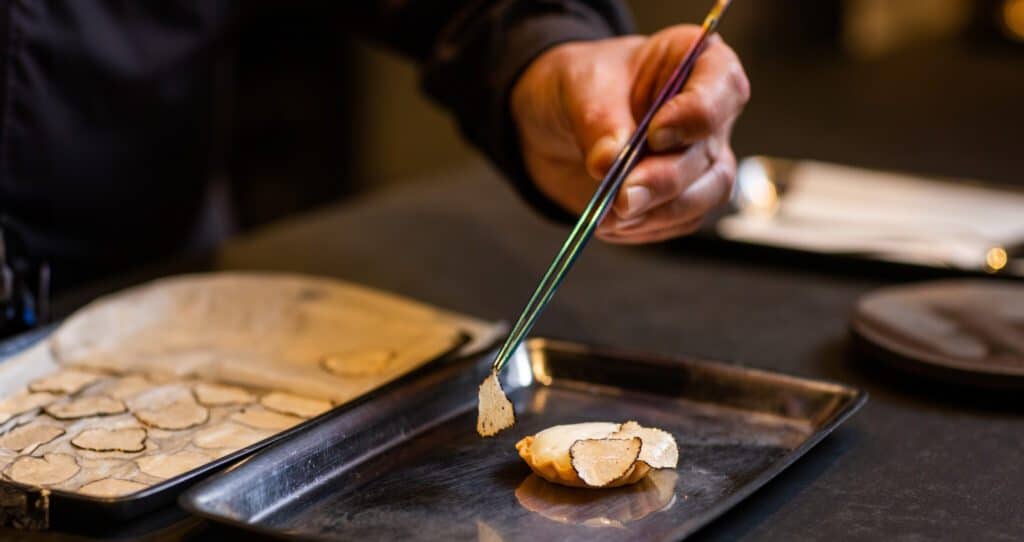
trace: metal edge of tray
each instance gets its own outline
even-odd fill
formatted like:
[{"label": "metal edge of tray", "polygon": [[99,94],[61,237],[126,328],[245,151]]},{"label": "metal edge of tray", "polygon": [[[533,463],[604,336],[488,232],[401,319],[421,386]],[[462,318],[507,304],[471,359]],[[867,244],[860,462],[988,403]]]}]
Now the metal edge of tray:
[{"label": "metal edge of tray", "polygon": [[[720,501],[703,513],[699,522],[682,526],[666,534],[676,538],[697,530],[712,522],[773,479],[826,437],[861,408],[867,401],[868,395],[865,391],[842,384],[691,357],[674,357],[645,354],[611,347],[593,346],[556,339],[534,338],[525,342],[523,347],[529,356],[546,349],[556,349],[572,354],[627,359],[634,363],[665,368],[669,367],[694,366],[709,367],[733,376],[753,377],[842,397],[843,403],[835,407],[830,416],[817,421],[817,425],[807,439],[773,463],[756,477],[746,482],[741,489]],[[241,463],[235,467],[210,477],[178,496],[178,505],[190,514],[217,523],[274,539],[301,539],[320,540],[322,538],[285,533],[267,526],[230,517],[212,512],[201,503],[204,492],[228,480],[235,468],[245,468]],[[452,364],[443,372],[451,373],[463,369],[469,372],[483,366],[480,362],[488,353],[461,360],[458,364]],[[250,456],[245,463],[271,457],[276,452],[284,452],[286,444],[278,443]],[[441,421],[417,428],[417,434],[436,426]],[[333,412],[331,417],[341,417],[355,412]],[[405,386],[415,386],[416,382],[405,382]]]},{"label": "metal edge of tray", "polygon": [[[71,491],[30,486],[7,480],[0,482],[8,487],[17,489],[36,500],[45,492],[48,509],[47,528],[72,528],[92,522],[97,518],[122,521],[132,519],[174,503],[179,495],[206,477],[246,458],[258,451],[288,438],[297,433],[322,422],[333,414],[354,408],[410,381],[459,359],[458,349],[469,337],[464,337],[449,352],[411,371],[380,387],[290,428],[274,434],[260,441],[134,493],[118,497],[101,497],[85,495]],[[0,363],[43,340],[54,331],[59,323],[55,323],[42,328],[17,335],[0,342]]]}]

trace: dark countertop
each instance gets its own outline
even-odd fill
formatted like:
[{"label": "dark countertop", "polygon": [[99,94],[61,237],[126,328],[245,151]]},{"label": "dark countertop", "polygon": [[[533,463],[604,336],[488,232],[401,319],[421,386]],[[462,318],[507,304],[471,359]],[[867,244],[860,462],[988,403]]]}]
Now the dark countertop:
[{"label": "dark countertop", "polygon": [[[790,469],[697,536],[705,540],[904,540],[947,539],[1016,540],[1024,536],[1024,460],[1024,406],[1008,397],[961,392],[888,371],[851,352],[847,339],[847,318],[856,297],[876,287],[909,278],[884,268],[707,248],[703,243],[684,242],[630,249],[595,243],[587,249],[533,334],[673,355],[687,354],[850,384],[866,389],[872,396],[864,409]],[[485,318],[510,319],[518,312],[567,232],[564,228],[545,223],[528,211],[494,175],[481,168],[457,172],[375,194],[277,224],[231,243],[208,262],[176,264],[156,271],[162,273],[196,267],[295,270],[356,281]],[[171,537],[214,538],[229,534],[191,519],[167,532]],[[66,309],[97,293],[123,284],[110,284],[60,300]],[[22,537],[27,540],[62,538],[49,534]],[[147,272],[118,282],[141,279]]]}]

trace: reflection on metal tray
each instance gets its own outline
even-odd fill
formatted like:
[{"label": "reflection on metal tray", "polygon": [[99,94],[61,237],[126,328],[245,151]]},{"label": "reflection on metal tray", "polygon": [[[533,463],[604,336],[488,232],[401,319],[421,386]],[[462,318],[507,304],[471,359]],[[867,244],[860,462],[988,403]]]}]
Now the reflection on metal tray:
[{"label": "reflection on metal tray", "polygon": [[[189,512],[270,535],[319,539],[486,540],[675,540],[694,532],[757,489],[806,452],[863,404],[865,393],[847,387],[706,361],[658,359],[535,339],[517,353],[502,379],[518,412],[518,425],[491,439],[482,439],[475,435],[476,388],[489,370],[488,355],[456,364],[409,382],[380,400],[328,415],[321,423],[263,451],[232,470],[213,477],[184,494],[179,501]],[[516,454],[514,442],[550,425],[597,420],[623,421],[632,419],[670,431],[680,444],[680,468],[661,473],[636,486],[610,491],[559,488],[536,478]]]}]

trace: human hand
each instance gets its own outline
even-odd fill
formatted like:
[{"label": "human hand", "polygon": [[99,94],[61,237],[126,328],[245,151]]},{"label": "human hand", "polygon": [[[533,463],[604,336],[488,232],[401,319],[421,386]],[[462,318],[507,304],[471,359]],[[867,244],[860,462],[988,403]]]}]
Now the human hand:
[{"label": "human hand", "polygon": [[[540,191],[567,210],[579,215],[642,117],[698,35],[699,27],[679,24],[650,36],[629,36],[589,42],[572,42],[553,47],[533,61],[513,88],[510,106],[517,127],[526,168]],[[596,235],[606,241],[618,243],[650,243],[694,232],[708,212],[728,199],[735,177],[736,161],[730,145],[731,128],[749,98],[749,83],[737,56],[717,34],[710,38],[682,92],[668,101],[653,117],[647,137],[651,153],[639,162],[624,182],[608,216],[598,228]]]}]

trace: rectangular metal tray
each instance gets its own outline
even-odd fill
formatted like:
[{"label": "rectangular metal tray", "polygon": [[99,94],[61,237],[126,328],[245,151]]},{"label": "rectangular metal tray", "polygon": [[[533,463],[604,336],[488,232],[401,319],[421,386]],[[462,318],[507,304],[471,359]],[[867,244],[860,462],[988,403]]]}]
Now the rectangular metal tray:
[{"label": "rectangular metal tray", "polygon": [[[774,477],[832,431],[864,403],[866,394],[848,387],[707,361],[657,358],[544,340],[533,340],[520,350],[503,376],[503,386],[516,406],[518,425],[491,439],[482,439],[475,434],[476,389],[489,370],[490,355],[465,360],[406,383],[379,400],[328,415],[304,431],[195,486],[178,500],[183,507],[194,514],[271,536],[317,539],[488,540],[666,540],[683,538],[714,519]],[[517,440],[551,425],[599,420],[616,421],[634,420],[672,432],[680,445],[680,465],[676,471],[662,471],[638,485],[612,490],[564,489],[534,477],[513,448]]]},{"label": "rectangular metal tray", "polygon": [[[408,381],[417,379],[421,373],[430,372],[435,366],[450,362],[456,355],[450,353],[381,387],[315,418],[274,434],[260,441],[132,494],[120,497],[96,497],[67,491],[51,489],[45,490],[14,483],[6,480],[0,481],[0,525],[32,530],[57,529],[87,532],[94,530],[98,525],[135,519],[173,504],[182,492],[204,478],[259,450],[279,441],[286,439],[334,412],[346,410],[366,401],[371,401]],[[0,341],[0,363],[25,350],[49,336],[58,326],[54,324]],[[139,523],[150,523],[144,517]]]}]

